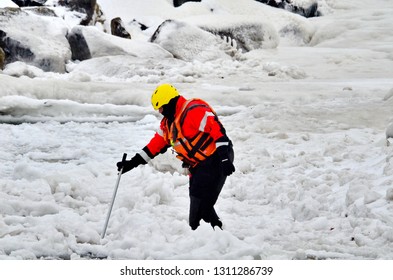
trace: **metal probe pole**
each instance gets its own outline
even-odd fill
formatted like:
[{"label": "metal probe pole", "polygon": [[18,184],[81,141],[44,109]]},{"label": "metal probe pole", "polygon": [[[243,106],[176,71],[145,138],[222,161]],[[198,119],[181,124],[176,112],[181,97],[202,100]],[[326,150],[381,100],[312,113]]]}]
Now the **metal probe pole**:
[{"label": "metal probe pole", "polygon": [[102,233],[101,238],[103,239],[105,236],[111,213],[114,203],[118,188],[120,180],[124,166],[124,163],[128,154],[124,153],[122,158],[123,166],[119,172],[114,191],[111,203],[109,210],[107,214],[106,220]]}]

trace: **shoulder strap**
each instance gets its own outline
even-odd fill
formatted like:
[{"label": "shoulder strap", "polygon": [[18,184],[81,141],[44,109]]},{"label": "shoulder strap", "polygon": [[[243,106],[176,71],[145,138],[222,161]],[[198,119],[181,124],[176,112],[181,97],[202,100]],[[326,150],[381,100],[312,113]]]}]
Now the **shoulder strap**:
[{"label": "shoulder strap", "polygon": [[[204,101],[200,99],[192,99],[188,101],[187,101],[182,110],[182,111],[179,116],[179,121],[180,119],[179,125],[182,126],[184,122],[184,120],[188,112],[193,109],[199,107],[203,107],[208,109],[212,111],[214,115],[216,115],[215,113],[209,105]],[[189,106],[188,105],[193,101],[199,101],[202,103],[193,104]]]}]

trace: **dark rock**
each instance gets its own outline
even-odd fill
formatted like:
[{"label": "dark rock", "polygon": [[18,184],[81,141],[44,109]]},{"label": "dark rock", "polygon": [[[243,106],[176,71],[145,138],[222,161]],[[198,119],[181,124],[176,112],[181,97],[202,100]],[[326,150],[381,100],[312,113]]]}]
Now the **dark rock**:
[{"label": "dark rock", "polygon": [[186,2],[201,2],[201,0],[175,0],[173,1],[174,7],[178,7],[185,3]]},{"label": "dark rock", "polygon": [[20,7],[30,7],[39,6],[43,6],[47,0],[11,0]]},{"label": "dark rock", "polygon": [[134,19],[131,23],[133,24],[137,24],[142,31],[143,31],[149,28],[149,27],[144,24],[139,22]]},{"label": "dark rock", "polygon": [[69,7],[71,10],[79,12],[86,15],[86,17],[81,20],[80,25],[84,25],[85,26],[90,25],[94,25],[96,24],[96,20],[99,21],[103,14],[101,10],[99,5],[97,4],[97,0],[59,0],[59,5]]},{"label": "dark rock", "polygon": [[0,30],[0,48],[2,48],[5,54],[5,64],[11,63],[17,61],[26,61],[30,62],[34,60],[35,56],[33,52],[29,49],[29,47],[23,45],[22,43],[7,36],[6,32]]},{"label": "dark rock", "polygon": [[286,0],[283,0],[278,2],[275,0],[255,0],[258,2],[262,2],[260,3],[266,4],[273,7],[278,8],[282,8],[282,10],[285,6]]},{"label": "dark rock", "polygon": [[0,70],[4,69],[5,63],[5,54],[2,48],[0,46]]},{"label": "dark rock", "polygon": [[74,28],[67,36],[68,41],[70,45],[72,54],[72,60],[77,60],[81,61],[86,60],[92,58],[92,56],[85,38],[81,30],[82,29],[78,29]]},{"label": "dark rock", "polygon": [[313,3],[313,4],[308,7],[309,8],[304,9],[304,16],[308,18],[311,17],[317,17],[322,15],[320,11],[318,11],[318,3]]},{"label": "dark rock", "polygon": [[296,6],[296,5],[292,3],[292,0],[284,0],[280,1],[274,0],[255,0],[258,2],[277,8],[283,9],[293,13],[295,13],[308,18],[313,17],[320,16],[321,14],[318,10],[318,3],[316,2],[312,3],[309,7]]},{"label": "dark rock", "polygon": [[150,37],[150,42],[155,42],[159,35],[161,31],[164,27],[170,23],[174,22],[172,21],[174,20],[168,19],[161,23],[153,34],[151,38]]},{"label": "dark rock", "polygon": [[60,0],[58,1],[59,5],[69,7],[71,10],[92,15],[93,15],[96,3],[96,0]]},{"label": "dark rock", "polygon": [[131,35],[126,30],[120,17],[118,17],[111,20],[111,34],[122,38],[131,39]]}]

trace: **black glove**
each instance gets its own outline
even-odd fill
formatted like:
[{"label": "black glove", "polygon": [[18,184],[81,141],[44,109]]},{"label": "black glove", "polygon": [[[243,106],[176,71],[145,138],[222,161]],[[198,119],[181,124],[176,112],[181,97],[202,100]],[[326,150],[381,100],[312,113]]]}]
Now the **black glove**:
[{"label": "black glove", "polygon": [[220,157],[221,162],[220,164],[224,175],[228,176],[232,174],[235,170],[235,168],[233,164],[233,151],[231,155],[228,145],[222,145],[224,146],[219,146],[217,149],[217,151]]},{"label": "black glove", "polygon": [[128,161],[124,161],[124,165],[123,166],[123,162],[119,162],[118,161],[117,166],[119,173],[123,167],[122,174],[123,174],[142,164],[146,164],[147,162],[143,159],[141,155],[137,153],[132,159]]}]

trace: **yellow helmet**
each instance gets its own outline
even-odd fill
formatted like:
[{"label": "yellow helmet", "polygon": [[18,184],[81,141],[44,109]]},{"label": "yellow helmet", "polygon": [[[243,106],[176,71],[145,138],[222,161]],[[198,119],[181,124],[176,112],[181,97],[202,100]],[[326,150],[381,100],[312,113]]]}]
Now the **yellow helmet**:
[{"label": "yellow helmet", "polygon": [[170,102],[170,100],[177,96],[179,96],[179,94],[177,90],[173,85],[169,84],[163,84],[159,86],[158,86],[154,92],[153,93],[151,98],[151,102],[154,109],[157,110]]}]

